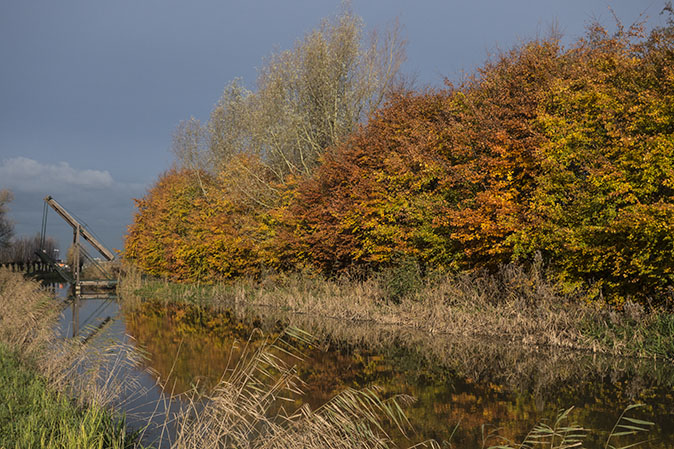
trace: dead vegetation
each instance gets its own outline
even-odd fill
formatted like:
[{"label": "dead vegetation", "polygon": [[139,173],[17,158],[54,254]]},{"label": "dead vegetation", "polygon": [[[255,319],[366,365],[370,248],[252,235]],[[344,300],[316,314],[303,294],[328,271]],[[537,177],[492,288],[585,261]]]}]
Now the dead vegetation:
[{"label": "dead vegetation", "polygon": [[553,281],[540,261],[526,268],[516,264],[503,265],[497,273],[476,272],[427,276],[415,287],[392,300],[386,276],[374,276],[363,280],[346,277],[327,279],[308,273],[272,274],[257,280],[239,280],[232,284],[204,285],[175,285],[166,280],[141,279],[139,272],[129,269],[120,286],[125,302],[139,301],[141,296],[162,301],[176,301],[206,305],[217,308],[267,307],[276,310],[352,322],[361,322],[419,330],[430,334],[490,339],[517,344],[575,349],[614,354],[674,359],[674,319],[670,313],[659,309],[647,310],[629,302],[619,309],[602,304],[585,302],[583,292],[565,292]]},{"label": "dead vegetation", "polygon": [[0,268],[0,302],[4,305],[0,317],[0,341],[19,354],[24,362],[37,368],[54,390],[66,393],[81,405],[111,406],[128,390],[136,390],[140,387],[132,376],[117,376],[130,367],[138,366],[141,360],[140,354],[129,344],[94,339],[86,343],[84,338],[63,339],[58,337],[55,329],[62,305],[52,297],[50,293],[37,282],[25,279],[21,273],[14,273]]}]

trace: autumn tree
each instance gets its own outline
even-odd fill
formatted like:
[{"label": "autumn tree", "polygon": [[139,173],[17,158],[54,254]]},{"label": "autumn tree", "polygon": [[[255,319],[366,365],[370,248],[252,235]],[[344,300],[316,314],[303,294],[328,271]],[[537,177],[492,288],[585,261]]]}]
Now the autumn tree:
[{"label": "autumn tree", "polygon": [[194,271],[188,256],[180,249],[192,244],[196,221],[194,217],[198,212],[199,202],[203,198],[199,186],[188,173],[172,170],[162,175],[144,198],[136,201],[138,210],[125,238],[125,257],[136,262],[142,268],[153,275],[169,275],[177,279],[191,279],[190,273]]},{"label": "autumn tree", "polygon": [[259,219],[249,210],[240,208],[236,203],[216,194],[206,198],[202,192],[202,185],[208,192],[218,192],[223,190],[218,180],[207,173],[201,173],[201,185],[191,173],[174,169],[163,174],[143,199],[136,200],[138,211],[125,237],[125,258],[132,261],[150,274],[169,277],[181,281],[220,281],[239,276],[256,276],[264,263],[260,248],[266,234],[264,221]]},{"label": "autumn tree", "polygon": [[511,260],[526,263],[542,253],[563,288],[583,288],[591,298],[620,303],[630,298],[644,303],[665,302],[674,286],[674,22],[645,34],[639,26],[621,27],[613,35],[595,24],[582,39],[565,48],[556,36],[527,42],[490,60],[463,84],[421,92],[396,92],[381,103],[398,67],[401,47],[393,33],[385,52],[377,44],[361,47],[361,22],[347,13],[306,36],[293,50],[273,55],[260,73],[257,90],[251,93],[235,81],[228,87],[205,126],[193,120],[182,124],[174,141],[181,167],[166,174],[139,204],[139,210],[127,240],[127,254],[151,272],[184,280],[219,279],[260,274],[263,268],[294,269],[309,264],[330,275],[355,268],[367,274],[403,259],[433,270],[494,269]]},{"label": "autumn tree", "polygon": [[644,39],[642,27],[620,28],[614,36],[597,26],[568,53],[575,69],[572,76],[557,79],[541,102],[535,123],[546,138],[540,149],[542,173],[532,194],[531,214],[539,225],[519,233],[518,239],[521,251],[541,250],[554,262],[563,281],[571,283],[581,282],[593,286],[595,295],[620,302],[629,297],[654,302],[665,300],[674,286],[674,129],[674,26],[655,29]]},{"label": "autumn tree", "polygon": [[[379,107],[385,97],[395,85],[399,69],[404,57],[404,42],[400,37],[399,27],[395,25],[380,36],[374,33],[365,38],[362,20],[345,8],[344,12],[332,20],[324,20],[321,25],[296,43],[292,49],[272,54],[264,63],[258,74],[256,89],[252,91],[243,87],[240,80],[234,80],[226,87],[223,95],[216,105],[207,124],[201,128],[194,121],[184,123],[178,130],[178,159],[183,167],[197,167],[215,174],[224,169],[237,173],[246,173],[246,166],[231,167],[251,158],[257,158],[267,173],[263,176],[272,180],[263,184],[273,191],[273,184],[285,184],[287,175],[306,176],[313,171],[325,149],[337,144],[373,111]],[[202,132],[207,134],[208,146],[195,145],[194,137]],[[248,196],[255,196],[260,193],[252,187]],[[249,189],[238,179],[235,183],[242,189]],[[236,156],[246,154],[243,159]]]},{"label": "autumn tree", "polygon": [[302,184],[290,211],[305,245],[300,255],[314,261],[329,272],[364,263],[373,267],[388,264],[401,255],[413,257],[422,264],[437,269],[495,267],[511,259],[513,250],[509,241],[527,220],[527,200],[540,170],[538,150],[545,137],[531,123],[550,84],[561,71],[560,48],[555,38],[531,42],[501,56],[483,67],[477,75],[460,87],[449,86],[441,91],[398,95],[364,127],[325,158],[325,162],[308,182]]},{"label": "autumn tree", "polygon": [[[135,259],[150,272],[171,274],[182,279],[254,274],[263,264],[275,266],[279,263],[278,253],[270,239],[277,232],[272,228],[277,221],[275,209],[286,203],[287,194],[298,178],[308,176],[315,168],[325,150],[341,141],[380,104],[396,83],[398,71],[404,57],[404,45],[396,25],[381,35],[364,36],[362,21],[345,8],[342,14],[332,20],[327,20],[296,43],[293,49],[276,53],[267,59],[259,73],[256,89],[249,92],[238,79],[228,85],[205,125],[193,119],[180,123],[174,134],[173,147],[178,167],[161,178],[144,199],[138,201],[139,211],[127,237],[127,257]],[[223,269],[205,266],[214,248],[221,250]],[[237,247],[249,248],[240,254],[229,253]],[[216,243],[204,230],[212,231],[217,236]],[[168,229],[181,230],[167,235]],[[241,266],[228,268],[235,261]],[[202,235],[201,241],[194,238],[196,234]],[[177,211],[171,216],[170,207]]]},{"label": "autumn tree", "polygon": [[674,227],[674,168],[674,151],[673,26],[655,30],[644,40],[640,28],[621,29],[613,36],[597,25],[584,38],[565,50],[555,38],[530,42],[490,61],[466,84],[433,94],[411,94],[399,97],[329,156],[311,179],[301,184],[289,209],[291,234],[286,236],[291,259],[308,260],[330,273],[362,264],[372,268],[388,263],[399,253],[436,268],[495,269],[500,263],[516,260],[524,263],[540,251],[554,268],[563,286],[590,288],[590,296],[619,303],[627,298],[651,302],[665,299],[674,285]]},{"label": "autumn tree", "polygon": [[546,139],[533,124],[543,97],[555,80],[571,68],[564,63],[563,52],[557,38],[552,38],[528,42],[487,62],[468,82],[454,91],[453,98],[455,123],[453,141],[449,143],[447,157],[454,159],[460,154],[462,159],[455,164],[456,176],[471,193],[462,197],[441,219],[460,247],[467,267],[494,268],[511,259],[513,252],[512,238],[530,219],[528,212],[531,192],[541,174],[539,149]]},{"label": "autumn tree", "polygon": [[431,92],[423,94],[407,93],[398,95],[363,128],[325,157],[325,161],[312,178],[300,184],[286,213],[287,225],[293,232],[279,237],[292,243],[286,245],[289,259],[312,263],[329,274],[356,266],[372,269],[394,262],[401,255],[409,255],[430,266],[450,266],[456,254],[448,237],[448,232],[436,218],[444,216],[450,196],[459,194],[448,190],[452,178],[450,162],[442,155],[451,136],[450,96],[446,93]]}]

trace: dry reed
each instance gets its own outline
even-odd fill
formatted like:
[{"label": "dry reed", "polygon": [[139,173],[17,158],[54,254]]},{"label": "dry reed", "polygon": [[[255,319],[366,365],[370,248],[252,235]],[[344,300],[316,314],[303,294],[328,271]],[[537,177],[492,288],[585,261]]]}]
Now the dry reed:
[{"label": "dry reed", "polygon": [[[274,309],[353,322],[362,322],[416,329],[436,335],[441,334],[458,336],[495,338],[515,343],[573,348],[594,349],[583,334],[581,325],[596,316],[597,309],[580,301],[580,296],[561,292],[549,281],[540,265],[535,265],[527,269],[516,265],[507,265],[496,274],[476,273],[449,274],[427,280],[421,288],[395,301],[386,300],[386,287],[378,277],[361,280],[343,278],[330,280],[298,274],[278,275],[260,281],[240,280],[233,284],[212,286],[208,291],[208,298],[200,298],[199,302],[217,308],[269,307]],[[146,288],[144,292],[161,301],[178,301],[195,302],[197,286],[181,287],[179,296],[167,281],[143,281],[137,272],[132,269],[121,285],[124,301],[140,301],[137,293],[142,287],[154,284],[154,292]],[[595,345],[594,350],[608,350]]]},{"label": "dry reed", "polygon": [[85,342],[85,338],[62,339],[56,335],[56,323],[62,311],[62,304],[36,281],[24,279],[22,274],[0,269],[0,303],[4,304],[0,317],[0,341],[21,355],[23,361],[35,367],[44,376],[51,388],[66,393],[82,405],[109,406],[119,402],[125,392],[138,390],[139,386],[135,377],[129,375],[119,376],[120,371],[127,373],[141,362],[141,356],[132,345],[100,339],[95,339]]},{"label": "dry reed", "polygon": [[[253,345],[249,340],[236,364],[225,372],[219,384],[206,396],[195,391],[187,395],[179,412],[167,419],[175,422],[176,438],[170,446],[176,449],[219,448],[345,448],[389,448],[393,443],[381,424],[385,420],[401,431],[409,426],[402,408],[413,400],[402,394],[382,400],[376,388],[358,390],[347,389],[316,410],[312,410],[307,404],[294,411],[292,397],[302,394],[302,383],[293,365],[278,356],[282,353],[298,360],[303,356],[296,347],[312,343],[313,339],[298,329],[288,328],[284,333],[272,339],[265,337],[262,343]],[[438,447],[434,442],[427,442],[418,447]]]}]

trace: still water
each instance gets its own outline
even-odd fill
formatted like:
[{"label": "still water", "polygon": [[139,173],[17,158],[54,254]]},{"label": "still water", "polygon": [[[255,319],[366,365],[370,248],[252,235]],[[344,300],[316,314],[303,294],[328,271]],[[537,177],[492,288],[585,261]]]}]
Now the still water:
[{"label": "still water", "polygon": [[[291,398],[295,407],[305,403],[315,408],[346,388],[379,387],[383,395],[410,394],[418,400],[406,410],[412,429],[406,436],[394,433],[394,439],[402,448],[430,438],[440,441],[450,441],[453,448],[473,448],[499,444],[506,440],[520,442],[533,426],[542,421],[551,422],[560,410],[573,407],[572,420],[586,428],[598,430],[590,433],[583,447],[604,447],[606,436],[625,407],[636,402],[646,405],[630,415],[656,423],[647,437],[652,440],[640,448],[674,448],[674,365],[647,360],[601,357],[595,354],[567,352],[556,349],[516,345],[506,342],[457,340],[403,329],[378,327],[285,314],[270,310],[208,311],[190,306],[144,302],[138,307],[122,312],[114,301],[98,300],[93,302],[83,301],[80,321],[92,314],[94,322],[113,316],[114,338],[127,339],[147,351],[146,366],[154,375],[143,374],[148,393],[144,399],[148,402],[161,395],[154,386],[157,379],[177,394],[196,386],[205,392],[217,383],[227,367],[231,367],[255,328],[260,328],[268,335],[275,335],[288,325],[304,329],[316,336],[318,344],[302,347],[303,360],[293,360],[304,383],[303,395]],[[67,311],[63,321],[63,333],[69,333]],[[143,409],[136,398],[133,410]]]},{"label": "still water", "polygon": [[[64,301],[65,305],[56,329],[57,335],[61,338],[70,338],[75,334],[80,338],[89,340],[88,346],[95,352],[115,353],[112,357],[108,354],[109,367],[104,369],[102,382],[107,382],[108,377],[115,378],[114,382],[122,386],[118,392],[116,400],[111,404],[115,409],[125,415],[127,423],[131,429],[143,429],[141,441],[150,447],[169,448],[171,437],[166,435],[166,418],[180,407],[180,401],[164,393],[157,383],[157,377],[146,363],[136,367],[115,363],[118,357],[124,359],[126,346],[142,350],[139,344],[128,334],[125,318],[116,296],[106,295],[74,301],[68,285],[55,284],[50,286],[58,298]],[[168,431],[172,430],[169,424]]]}]

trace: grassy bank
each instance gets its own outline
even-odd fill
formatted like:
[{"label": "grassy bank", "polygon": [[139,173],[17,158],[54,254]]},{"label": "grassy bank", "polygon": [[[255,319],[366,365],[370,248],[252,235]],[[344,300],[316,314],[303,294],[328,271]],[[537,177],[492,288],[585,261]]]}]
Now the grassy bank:
[{"label": "grassy bank", "polygon": [[60,309],[60,304],[35,281],[24,279],[21,274],[0,269],[0,302],[3,307],[0,317],[0,448],[125,448],[138,446],[138,437],[127,432],[124,418],[115,414],[111,407],[121,387],[120,381],[107,380],[110,373],[135,360],[131,354],[117,351],[107,352],[85,345],[78,339],[64,341],[56,338],[54,328]]},{"label": "grassy bank", "polygon": [[28,366],[5,345],[0,344],[0,405],[0,447],[33,448],[121,448],[133,447],[135,441],[133,437],[127,435],[124,420],[115,418],[111,413],[99,406],[78,407],[73,400],[63,393],[54,390],[37,370]]},{"label": "grassy bank", "polygon": [[140,297],[210,306],[217,308],[246,307],[270,307],[294,313],[307,314],[354,322],[366,322],[412,328],[435,335],[447,335],[495,339],[517,344],[558,347],[621,355],[674,360],[674,314],[664,309],[647,310],[638,304],[627,302],[621,309],[584,301],[582,292],[566,293],[549,280],[543,267],[539,264],[527,269],[514,265],[503,266],[497,274],[467,273],[422,279],[409,273],[386,273],[363,281],[346,278],[328,280],[320,277],[297,274],[289,275],[271,275],[259,281],[245,280],[220,285],[176,284],[166,281],[142,278],[138,272],[130,269],[120,286],[122,295],[128,302]]}]

